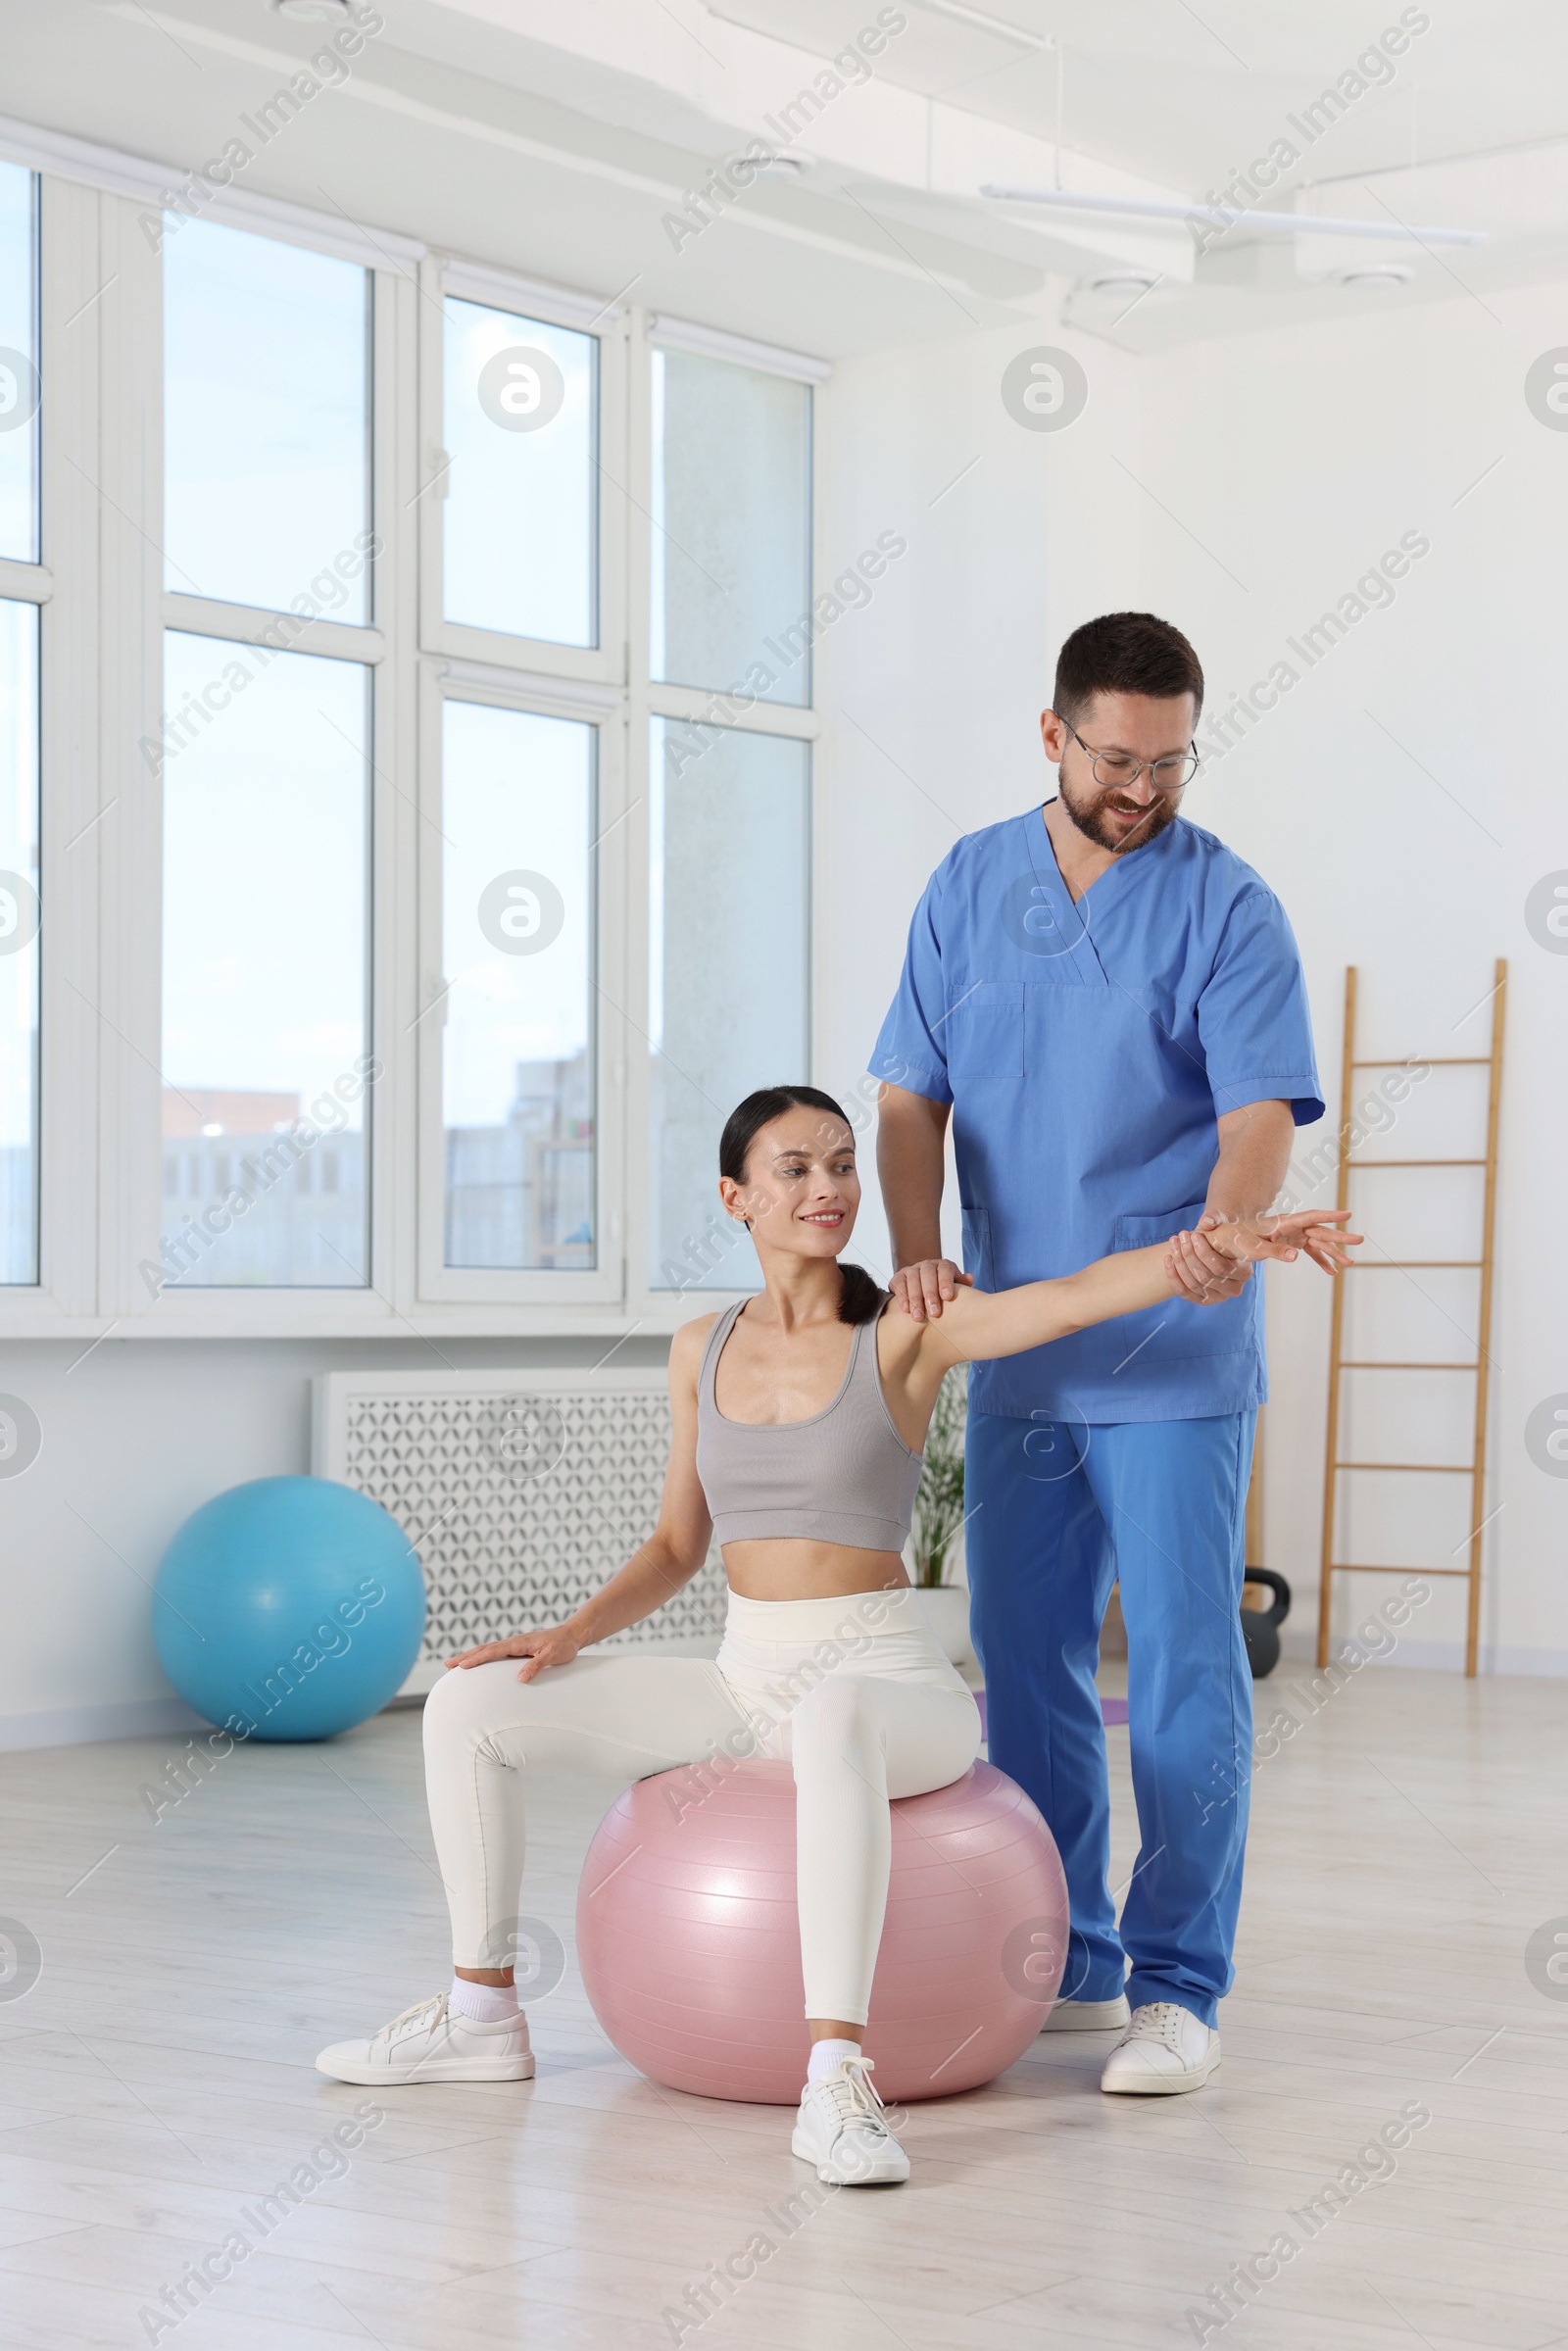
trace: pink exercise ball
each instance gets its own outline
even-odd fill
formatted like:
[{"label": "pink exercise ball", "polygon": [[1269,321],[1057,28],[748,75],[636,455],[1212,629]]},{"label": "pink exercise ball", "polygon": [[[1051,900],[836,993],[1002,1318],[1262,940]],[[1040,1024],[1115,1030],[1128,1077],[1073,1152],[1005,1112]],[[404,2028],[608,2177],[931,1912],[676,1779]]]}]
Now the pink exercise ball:
[{"label": "pink exercise ball", "polygon": [[[725,2099],[795,2105],[808,2061],[795,1886],[795,1784],[788,1764],[751,1759],[698,1783],[691,1766],[640,1781],[618,1798],[597,1832],[584,1866],[577,1901],[577,1950],[592,2009],[614,2047],[643,2074],[675,2089]],[[892,1876],[865,2042],[880,2094],[891,2103],[945,2096],[988,2082],[1019,2057],[1042,2028],[1059,1985],[1066,1952],[1069,1902],[1056,1845],[1032,1800],[999,1770],[982,1760],[947,1788],[892,1802]]]}]

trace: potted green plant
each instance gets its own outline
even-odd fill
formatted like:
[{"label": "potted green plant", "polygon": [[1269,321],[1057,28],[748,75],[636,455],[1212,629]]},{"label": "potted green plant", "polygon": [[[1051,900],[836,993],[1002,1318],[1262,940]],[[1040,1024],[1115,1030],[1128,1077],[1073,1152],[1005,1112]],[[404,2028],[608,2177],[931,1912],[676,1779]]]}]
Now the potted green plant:
[{"label": "potted green plant", "polygon": [[953,1662],[961,1664],[973,1657],[968,1629],[968,1592],[964,1587],[946,1583],[947,1571],[965,1517],[964,1489],[964,1440],[967,1406],[965,1367],[957,1366],[948,1372],[940,1389],[925,1443],[922,1473],[914,1504],[911,1531],[912,1574],[927,1618]]}]

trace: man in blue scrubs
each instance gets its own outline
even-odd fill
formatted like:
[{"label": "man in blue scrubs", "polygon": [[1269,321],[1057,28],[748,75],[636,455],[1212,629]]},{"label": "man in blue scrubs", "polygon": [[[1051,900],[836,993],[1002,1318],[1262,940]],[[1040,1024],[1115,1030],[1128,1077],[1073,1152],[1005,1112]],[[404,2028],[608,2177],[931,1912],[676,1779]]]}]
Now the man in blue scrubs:
[{"label": "man in blue scrubs", "polygon": [[[932,877],[912,921],[902,981],[870,1066],[883,1085],[878,1154],[902,1302],[913,1315],[938,1314],[957,1279],[991,1290],[1065,1273],[1103,1254],[1155,1242],[1199,1221],[1265,1212],[1283,1183],[1294,1127],[1323,1115],[1298,951],[1280,904],[1254,870],[1180,813],[1204,684],[1195,652],[1178,630],[1150,614],[1118,613],[1088,622],[1065,641],[1042,732],[1059,797],[958,841]],[[1101,2080],[1105,2090],[1162,2093],[1200,2088],[1219,2062],[1216,2002],[1230,1988],[1249,1800],[1252,1690],[1239,1621],[1245,1509],[1256,1410],[1266,1395],[1261,1286],[1210,1251],[1179,1299],[970,1372],[966,1541],[976,1644],[985,1670],[991,1758],[1034,1797],[1059,1844],[1071,1895],[1071,1940],[1054,2027],[1123,2031]],[[1108,1790],[1097,1670],[1101,1620],[1117,1580],[1127,1631],[1131,1762],[1142,1842],[1118,1926],[1108,1877]],[[942,1258],[939,1215],[950,1113],[960,1197],[965,1275]]]}]

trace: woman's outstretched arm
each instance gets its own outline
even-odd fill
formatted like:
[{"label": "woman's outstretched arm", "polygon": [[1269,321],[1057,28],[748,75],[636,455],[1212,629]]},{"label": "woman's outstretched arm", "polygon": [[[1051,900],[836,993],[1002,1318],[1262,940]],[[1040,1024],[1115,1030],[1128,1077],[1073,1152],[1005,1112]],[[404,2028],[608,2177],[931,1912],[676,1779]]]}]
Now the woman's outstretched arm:
[{"label": "woman's outstretched arm", "polygon": [[669,1378],[672,1413],[672,1440],[658,1526],[625,1565],[563,1624],[487,1643],[449,1660],[448,1665],[465,1668],[514,1656],[523,1660],[517,1679],[528,1682],[547,1666],[567,1663],[585,1647],[651,1616],[692,1579],[707,1557],[712,1525],[696,1469],[697,1375],[709,1320],[678,1329],[670,1346]]},{"label": "woman's outstretched arm", "polygon": [[[1180,1233],[1167,1242],[1107,1256],[1070,1275],[990,1294],[962,1288],[945,1306],[941,1321],[922,1325],[922,1345],[953,1359],[983,1360],[1020,1352],[1100,1322],[1190,1295],[1173,1270],[1179,1259],[1193,1260],[1193,1235]],[[1363,1237],[1340,1231],[1349,1211],[1309,1210],[1287,1216],[1202,1221],[1202,1237],[1207,1246],[1239,1263],[1270,1258],[1291,1261],[1303,1251],[1329,1274],[1351,1262],[1348,1251]]]}]

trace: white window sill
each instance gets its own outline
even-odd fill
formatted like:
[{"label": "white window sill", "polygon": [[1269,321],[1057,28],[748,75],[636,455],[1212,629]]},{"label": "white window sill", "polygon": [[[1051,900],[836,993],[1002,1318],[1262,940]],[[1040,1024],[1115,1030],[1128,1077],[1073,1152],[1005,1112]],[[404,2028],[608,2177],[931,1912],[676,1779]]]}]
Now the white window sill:
[{"label": "white window sill", "polygon": [[100,1340],[323,1340],[601,1339],[609,1346],[634,1337],[662,1339],[700,1315],[722,1309],[744,1293],[661,1294],[629,1305],[418,1303],[401,1311],[364,1294],[292,1292],[267,1295],[220,1293],[177,1298],[168,1294],[146,1312],[115,1319],[63,1312],[51,1299],[27,1293],[0,1298],[0,1344],[29,1339],[77,1342],[84,1347]]}]

